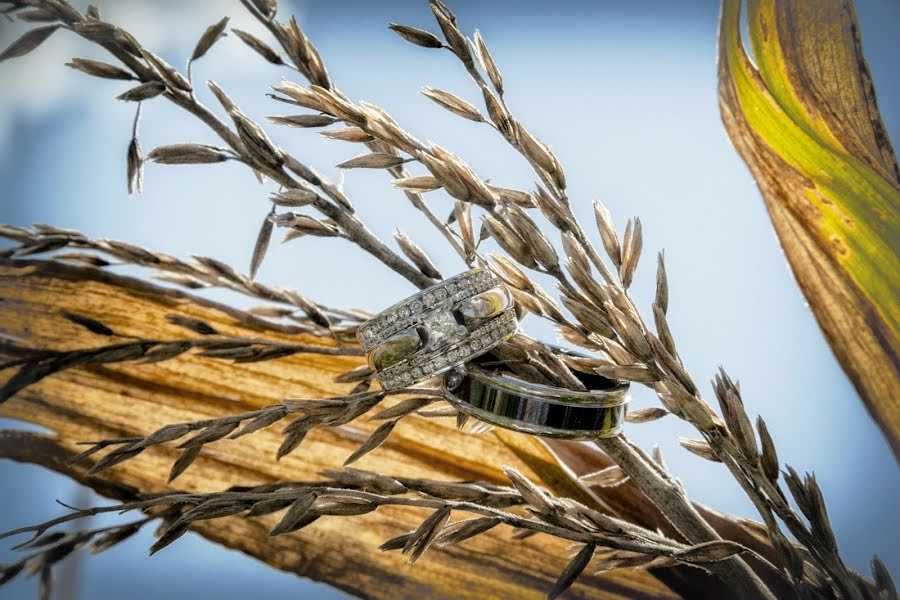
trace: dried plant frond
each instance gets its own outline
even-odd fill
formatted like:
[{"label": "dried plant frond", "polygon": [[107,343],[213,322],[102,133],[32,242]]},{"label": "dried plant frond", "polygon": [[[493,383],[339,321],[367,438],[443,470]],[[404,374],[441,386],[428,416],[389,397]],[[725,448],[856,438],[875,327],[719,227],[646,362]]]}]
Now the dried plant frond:
[{"label": "dried plant frond", "polygon": [[388,27],[404,39],[418,46],[429,48],[442,48],[443,44],[437,36],[424,30],[408,26],[395,23],[390,23]]}]

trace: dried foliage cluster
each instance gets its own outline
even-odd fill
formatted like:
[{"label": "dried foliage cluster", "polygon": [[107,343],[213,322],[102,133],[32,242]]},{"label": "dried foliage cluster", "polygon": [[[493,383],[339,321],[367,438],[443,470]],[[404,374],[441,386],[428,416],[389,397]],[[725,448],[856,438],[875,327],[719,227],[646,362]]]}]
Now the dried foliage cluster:
[{"label": "dried foliage cluster", "polygon": [[[551,148],[528,130],[507,105],[502,74],[480,32],[466,38],[452,12],[439,0],[430,0],[440,35],[399,24],[389,25],[404,40],[425,49],[444,50],[464,66],[483,99],[482,109],[445,90],[427,86],[423,93],[445,110],[494,130],[533,167],[538,183],[528,192],[484,181],[462,158],[435,144],[420,141],[377,105],[349,100],[333,82],[319,53],[293,17],[279,22],[274,0],[241,0],[273,42],[246,31],[232,30],[235,36],[271,64],[292,66],[306,82],[281,81],[270,95],[279,105],[308,111],[268,118],[273,125],[317,129],[327,138],[359,147],[363,152],[336,166],[343,169],[384,169],[392,175],[394,186],[427,218],[466,265],[488,265],[512,288],[519,310],[551,321],[562,339],[590,352],[590,359],[563,355],[521,333],[497,350],[497,357],[527,377],[577,389],[582,386],[574,372],[597,373],[654,389],[661,405],[629,413],[628,422],[641,423],[672,415],[693,425],[699,437],[681,445],[704,459],[722,463],[754,504],[763,523],[742,522],[742,527],[773,550],[765,555],[721,537],[700,515],[657,451],[650,456],[623,436],[596,442],[618,465],[583,478],[584,485],[615,486],[630,478],[665,515],[679,535],[677,539],[623,520],[571,499],[554,497],[517,472],[507,468],[510,486],[413,480],[348,468],[323,474],[323,480],[199,494],[158,494],[119,505],[72,512],[64,517],[4,534],[33,533],[35,537],[18,547],[28,553],[21,561],[1,568],[0,584],[23,572],[39,573],[48,588],[53,565],[77,548],[101,551],[128,538],[151,520],[162,522],[154,552],[175,541],[197,521],[232,516],[247,518],[285,510],[271,536],[287,534],[324,517],[366,514],[386,505],[422,507],[433,511],[414,531],[384,543],[381,550],[401,550],[414,563],[428,548],[455,545],[500,525],[510,526],[518,539],[540,533],[571,541],[578,549],[549,596],[559,596],[585,569],[654,568],[686,563],[727,579],[738,597],[773,598],[783,588],[802,598],[892,598],[896,594],[887,571],[876,557],[871,580],[846,567],[840,557],[817,480],[781,465],[763,418],[750,419],[737,384],[722,370],[713,383],[719,413],[706,401],[680,357],[668,320],[668,283],[663,256],[658,256],[656,293],[645,319],[628,291],[641,257],[643,234],[640,219],[629,220],[621,236],[603,204],[594,204],[599,244],[573,214],[563,167]],[[191,334],[183,339],[121,341],[104,323],[75,314],[66,317],[114,343],[65,353],[17,348],[20,357],[0,365],[0,369],[18,369],[0,390],[0,401],[62,369],[124,361],[160,362],[193,351],[215,360],[271,361],[294,353],[360,354],[349,342],[365,314],[323,306],[290,289],[268,287],[253,280],[275,229],[283,229],[286,241],[314,235],[345,239],[422,289],[442,277],[429,257],[403,232],[396,235],[397,252],[372,234],[340,187],[273,142],[265,130],[213,81],[207,84],[227,119],[200,103],[191,69],[227,33],[227,17],[204,31],[182,75],[122,28],[104,21],[94,6],[83,15],[63,0],[3,0],[5,14],[39,24],[0,55],[0,61],[28,53],[60,28],[105,48],[118,64],[75,58],[67,65],[95,77],[133,82],[118,99],[137,104],[127,159],[128,191],[140,191],[145,163],[196,164],[238,161],[278,186],[254,247],[248,276],[212,258],[196,257],[187,261],[118,241],[93,240],[77,232],[46,226],[1,228],[0,235],[14,242],[6,257],[53,253],[53,259],[101,268],[122,263],[151,268],[160,280],[190,289],[221,287],[267,302],[251,312],[279,328],[287,324],[334,338],[340,346],[290,345],[223,335],[204,322],[170,315]],[[354,389],[346,396],[324,399],[286,399],[259,410],[196,422],[171,424],[143,437],[94,441],[73,463],[103,453],[90,470],[95,474],[128,460],[154,445],[177,443],[182,453],[171,468],[170,481],[183,472],[207,444],[234,439],[287,420],[277,459],[297,449],[310,429],[347,423],[366,415],[383,422],[345,463],[350,464],[385,441],[399,420],[410,414],[464,419],[430,387],[402,390],[405,400],[372,414],[387,394],[373,388],[373,374],[364,366],[340,377]],[[207,125],[224,146],[179,142],[144,153],[138,140],[140,104],[149,101],[170,101]],[[63,534],[56,526],[91,514],[138,510],[144,517],[111,528]],[[429,206],[424,195],[440,189],[456,202],[451,218],[442,220]],[[485,257],[480,248],[490,238],[504,251]],[[544,289],[531,273],[553,282],[555,291]]]}]

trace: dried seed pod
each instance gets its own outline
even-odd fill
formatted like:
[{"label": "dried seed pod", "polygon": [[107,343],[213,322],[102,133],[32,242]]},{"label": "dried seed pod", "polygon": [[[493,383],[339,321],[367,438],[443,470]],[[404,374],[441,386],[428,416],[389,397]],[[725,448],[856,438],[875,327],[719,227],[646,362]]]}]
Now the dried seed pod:
[{"label": "dried seed pod", "polygon": [[337,168],[347,169],[358,168],[371,168],[384,169],[396,167],[406,162],[403,158],[394,154],[378,152],[363,154],[341,163],[337,165]]},{"label": "dried seed pod", "polygon": [[414,398],[409,398],[398,403],[373,415],[369,420],[381,420],[399,418],[410,414],[436,401],[436,399],[428,397],[416,397]]},{"label": "dried seed pod", "polygon": [[187,532],[190,528],[190,524],[184,521],[178,520],[165,530],[151,547],[149,553],[152,555],[169,545]]},{"label": "dried seed pod", "polygon": [[41,27],[28,31],[15,41],[0,54],[0,62],[8,59],[20,57],[29,53],[38,47],[59,28],[56,24],[51,26]]},{"label": "dried seed pod", "polygon": [[116,66],[101,61],[79,58],[73,58],[66,66],[83,72],[90,75],[107,79],[122,80],[132,80],[136,78],[129,72]]},{"label": "dried seed pod", "polygon": [[229,115],[232,111],[237,110],[237,106],[225,92],[213,81],[208,81],[207,86],[225,110]]},{"label": "dried seed pod", "polygon": [[229,112],[241,140],[253,159],[262,165],[276,169],[280,168],[284,163],[284,159],[280,150],[275,146],[262,128],[236,108]]},{"label": "dried seed pod", "polygon": [[409,554],[409,563],[412,564],[416,562],[430,546],[451,516],[451,509],[445,505],[440,508],[433,513],[414,531],[410,535],[403,548],[403,554]]},{"label": "dried seed pod", "polygon": [[518,126],[518,139],[522,150],[531,161],[549,174],[553,175],[556,165],[556,161],[546,144],[536,138],[522,126]]},{"label": "dried seed pod", "polygon": [[450,48],[453,52],[466,67],[470,72],[474,67],[474,62],[470,52],[468,44],[465,38],[456,25],[451,15],[446,14],[442,7],[432,1],[431,7],[434,15],[439,25]]},{"label": "dried seed pod", "polygon": [[679,442],[681,446],[690,452],[700,457],[713,462],[721,462],[707,442],[700,440],[681,438],[680,437]]},{"label": "dried seed pod", "polygon": [[614,333],[608,320],[604,312],[591,305],[589,305],[566,294],[561,294],[560,298],[563,304],[572,314],[580,324],[588,330],[604,337],[613,337]]},{"label": "dried seed pod", "polygon": [[534,285],[524,272],[519,269],[515,264],[504,256],[493,252],[490,257],[494,264],[494,270],[504,281],[513,288],[524,291],[530,291],[534,289]]},{"label": "dried seed pod", "polygon": [[439,280],[443,278],[440,273],[422,249],[415,244],[404,234],[398,229],[394,235],[395,239],[403,252],[416,266],[423,274],[430,278]]},{"label": "dried seed pod", "polygon": [[309,511],[317,499],[316,493],[309,493],[301,496],[290,505],[287,511],[280,521],[267,534],[268,537],[276,537],[297,530],[303,525]]},{"label": "dried seed pod", "polygon": [[388,437],[398,422],[397,420],[392,420],[384,423],[377,428],[363,444],[346,459],[343,465],[346,466],[358,460],[381,445]]},{"label": "dried seed pod", "polygon": [[430,175],[421,175],[401,178],[393,180],[392,184],[397,188],[407,192],[418,193],[424,193],[440,189],[441,185],[436,178]]},{"label": "dried seed pod", "polygon": [[572,264],[576,265],[579,271],[589,275],[591,272],[591,265],[589,259],[582,246],[572,232],[564,231],[561,235],[564,252],[566,256]]},{"label": "dried seed pod", "polygon": [[57,22],[59,19],[59,15],[47,10],[39,9],[32,9],[16,13],[16,19],[23,22],[40,23],[46,23]]},{"label": "dried seed pod", "polygon": [[622,263],[619,268],[619,274],[624,288],[628,288],[631,284],[639,261],[642,247],[642,228],[640,219],[635,219],[632,227],[632,221],[629,219],[623,243],[622,256]]},{"label": "dried seed pod", "polygon": [[199,455],[203,445],[195,445],[186,448],[182,452],[171,468],[167,481],[167,483],[170,483],[186,470]]},{"label": "dried seed pod", "polygon": [[484,118],[475,106],[453,94],[442,90],[431,87],[425,87],[422,92],[424,95],[443,107],[457,115],[470,120],[478,122],[484,121]]},{"label": "dried seed pod", "polygon": [[579,576],[585,569],[593,557],[595,550],[595,546],[592,542],[591,544],[585,544],[572,559],[561,574],[548,595],[548,600],[554,600],[562,594],[566,590],[573,585]]},{"label": "dried seed pod", "polygon": [[550,195],[540,184],[536,184],[535,192],[532,195],[536,205],[547,220],[560,231],[570,231],[572,228],[570,221],[568,209]]},{"label": "dried seed pod", "polygon": [[230,422],[226,421],[224,422],[219,422],[209,426],[193,437],[180,444],[178,447],[182,449],[194,446],[199,446],[216,441],[225,437],[237,428],[239,421],[234,421]]},{"label": "dried seed pod", "polygon": [[275,15],[277,10],[277,4],[276,0],[250,0],[254,7],[265,17],[271,17]]},{"label": "dried seed pod", "polygon": [[143,185],[143,160],[141,147],[137,137],[132,137],[127,151],[126,162],[127,185],[129,194],[141,193]]},{"label": "dried seed pod", "polygon": [[637,424],[655,421],[668,415],[669,411],[660,407],[649,407],[644,409],[630,410],[628,411],[625,418],[627,422]]},{"label": "dried seed pod", "polygon": [[482,68],[487,74],[498,95],[502,97],[504,92],[503,83],[501,74],[486,45],[480,31],[476,30],[474,34],[474,44],[476,51],[476,56]]},{"label": "dried seed pod", "polygon": [[620,466],[616,465],[612,465],[598,471],[579,477],[581,482],[588,486],[613,487],[620,485],[630,479]]},{"label": "dried seed pod", "polygon": [[607,254],[614,265],[618,268],[622,262],[622,253],[616,231],[610,214],[607,208],[599,201],[594,201],[594,207],[595,217],[602,241]]},{"label": "dried seed pod", "polygon": [[491,235],[504,250],[515,260],[527,268],[535,268],[537,263],[531,249],[519,235],[496,218],[487,214],[484,218],[484,222]]},{"label": "dried seed pod", "polygon": [[629,314],[621,310],[611,302],[606,302],[604,306],[612,324],[622,344],[631,352],[640,358],[647,360],[653,357],[653,350],[646,334],[639,323],[634,320]]},{"label": "dried seed pod", "polygon": [[758,455],[758,450],[754,431],[739,395],[735,389],[729,386],[721,393],[717,393],[717,398],[729,431],[736,441],[747,459],[756,462]]},{"label": "dried seed pod", "polygon": [[547,270],[552,272],[559,268],[559,260],[555,249],[545,235],[524,209],[516,206],[510,206],[507,213],[510,224],[514,227],[531,252],[536,261]]},{"label": "dried seed pod", "polygon": [[136,523],[115,528],[107,533],[96,537],[90,546],[90,553],[95,554],[101,552],[118,544],[130,538],[140,530],[140,524]]},{"label": "dried seed pod", "polygon": [[429,153],[420,151],[415,156],[431,173],[440,183],[441,185],[450,196],[461,201],[469,201],[472,195],[470,191],[459,177],[453,171],[445,165],[444,161]]},{"label": "dried seed pod", "polygon": [[762,417],[758,415],[757,422],[757,430],[759,435],[761,446],[760,465],[767,478],[774,482],[779,478],[779,465],[778,458],[775,446]]},{"label": "dried seed pod", "polygon": [[249,272],[250,280],[254,279],[257,272],[268,250],[274,225],[273,221],[269,216],[273,213],[269,213],[264,219],[260,227],[251,258]]},{"label": "dried seed pod", "polygon": [[482,534],[490,530],[500,524],[503,521],[497,517],[478,517],[471,519],[458,521],[447,527],[435,538],[435,544],[439,547],[448,547],[454,545]]},{"label": "dried seed pod", "polygon": [[[591,351],[597,351],[601,349],[600,345],[591,339],[582,331],[564,324],[556,324],[555,329],[560,338],[565,341],[572,344]],[[594,372],[592,368],[590,372]]]},{"label": "dried seed pod", "polygon": [[185,77],[161,58],[155,54],[141,47],[140,51],[144,59],[171,89],[175,89],[188,92],[192,90],[191,85]]},{"label": "dried seed pod", "polygon": [[517,144],[517,129],[520,127],[515,123],[510,115],[495,96],[486,85],[482,85],[482,91],[484,102],[491,120],[503,136],[512,144]]},{"label": "dried seed pod", "polygon": [[270,198],[274,205],[284,207],[301,207],[306,206],[316,201],[318,194],[313,190],[306,188],[292,188],[273,194]]},{"label": "dried seed pod", "polygon": [[532,482],[517,470],[511,467],[503,467],[503,471],[510,480],[513,485],[522,496],[526,503],[541,513],[546,514],[555,514],[556,511],[549,497],[539,488]]},{"label": "dried seed pod", "polygon": [[533,196],[525,191],[491,185],[486,186],[504,203],[513,204],[525,208],[532,208],[536,207],[536,202]]},{"label": "dried seed pod", "polygon": [[653,351],[653,355],[659,365],[664,369],[690,394],[697,394],[697,387],[690,375],[684,368],[680,361],[672,356],[657,337],[650,334],[648,335]]},{"label": "dried seed pod", "polygon": [[335,140],[359,143],[367,143],[373,141],[374,137],[360,128],[355,126],[343,128],[342,129],[319,132],[324,137]]},{"label": "dried seed pod", "polygon": [[677,560],[690,563],[702,563],[715,562],[729,558],[747,551],[747,548],[735,542],[724,540],[715,540],[698,544],[683,550],[676,551],[672,556]]},{"label": "dried seed pod", "polygon": [[617,365],[612,363],[599,366],[595,369],[597,373],[605,377],[613,379],[619,379],[639,383],[651,384],[659,381],[659,375],[653,371],[640,364],[624,365]]},{"label": "dried seed pod", "polygon": [[299,446],[305,438],[307,434],[308,430],[296,430],[286,434],[276,453],[276,460],[279,460],[283,457],[289,454]]},{"label": "dried seed pod", "polygon": [[274,124],[290,126],[291,127],[307,128],[320,127],[330,125],[338,121],[335,117],[319,114],[306,114],[302,115],[276,116],[270,116],[266,117],[268,121]]},{"label": "dried seed pod", "polygon": [[207,28],[197,43],[191,57],[191,61],[197,60],[206,54],[209,50],[220,38],[224,36],[224,31],[230,17],[225,17]]},{"label": "dried seed pod", "polygon": [[180,143],[157,147],[148,154],[147,158],[159,164],[173,165],[178,164],[208,164],[222,162],[228,159],[229,155],[226,149],[210,145],[189,143]]},{"label": "dried seed pod", "polygon": [[897,596],[896,588],[888,570],[879,557],[875,555],[872,560],[871,564],[873,576],[876,586],[880,593],[885,597],[892,598]]},{"label": "dried seed pod", "polygon": [[124,101],[139,102],[158,96],[166,90],[166,86],[162,83],[157,81],[150,81],[136,86],[117,96],[117,99]]},{"label": "dried seed pod", "polygon": [[[656,288],[654,304],[659,307],[663,314],[667,313],[668,303],[668,295],[669,295],[667,274],[666,271],[663,252],[659,252],[658,257]],[[674,343],[673,345],[673,355],[674,353]]]},{"label": "dried seed pod", "polygon": [[672,357],[678,360],[678,355],[675,346],[674,339],[671,333],[664,310],[657,304],[654,303],[652,308],[654,315],[654,319],[658,337],[665,348]]},{"label": "dried seed pod", "polygon": [[276,65],[280,65],[284,64],[282,59],[278,53],[269,46],[250,33],[237,29],[232,28],[232,32],[248,46],[269,62]]},{"label": "dried seed pod", "polygon": [[442,48],[443,44],[438,37],[431,33],[421,29],[391,22],[388,27],[405,40],[418,46],[428,48]]}]

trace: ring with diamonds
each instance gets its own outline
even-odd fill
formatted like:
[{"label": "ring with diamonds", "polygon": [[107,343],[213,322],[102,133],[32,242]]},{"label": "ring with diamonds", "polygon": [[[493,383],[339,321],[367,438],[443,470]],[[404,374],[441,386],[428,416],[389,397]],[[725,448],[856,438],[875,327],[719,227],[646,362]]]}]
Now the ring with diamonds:
[{"label": "ring with diamonds", "polygon": [[527,434],[570,439],[595,439],[619,434],[624,421],[625,407],[630,399],[628,383],[596,375],[574,373],[589,391],[577,391],[526,381],[507,372],[486,368],[474,362],[449,371],[444,375],[443,388],[444,397],[460,411],[487,423]]},{"label": "ring with diamonds", "polygon": [[384,389],[393,390],[424,381],[486,353],[514,334],[518,327],[510,291],[487,269],[476,268],[443,281],[388,308],[360,326],[357,334],[370,366],[375,372]]}]

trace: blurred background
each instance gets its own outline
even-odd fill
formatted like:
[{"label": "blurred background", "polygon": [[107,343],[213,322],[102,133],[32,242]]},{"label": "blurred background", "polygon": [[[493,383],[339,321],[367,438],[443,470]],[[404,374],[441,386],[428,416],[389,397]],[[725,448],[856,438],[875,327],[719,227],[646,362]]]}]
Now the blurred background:
[{"label": "blurred background", "polygon": [[[897,522],[900,476],[892,454],[829,350],[789,271],[751,175],[728,141],[719,117],[716,96],[716,32],[719,7],[716,0],[615,2],[486,2],[450,1],[467,33],[479,27],[503,73],[512,111],[559,154],[570,180],[570,195],[585,223],[592,223],[591,200],[603,199],[621,228],[629,217],[639,215],[644,223],[644,258],[632,291],[646,309],[653,297],[655,252],[665,249],[671,287],[670,320],[684,360],[698,380],[709,380],[721,364],[740,381],[749,413],[764,415],[782,458],[800,471],[814,470],[824,493],[843,556],[852,567],[867,572],[872,553],[878,553],[896,577],[900,576],[900,526]],[[147,165],[144,194],[126,194],[125,159],[134,106],[114,100],[128,83],[94,79],[62,65],[73,57],[106,59],[102,52],[66,32],[59,32],[30,56],[0,64],[0,221],[16,225],[46,223],[127,241],[184,257],[197,252],[246,269],[270,191],[238,163],[192,167]],[[351,98],[380,104],[413,134],[458,152],[483,176],[508,187],[531,188],[534,176],[489,128],[454,117],[418,93],[425,84],[440,87],[480,105],[480,98],[459,64],[449,54],[412,47],[385,28],[389,20],[435,30],[426,1],[280,1],[282,17],[292,11],[318,47],[337,86]],[[131,599],[198,596],[224,599],[295,593],[307,598],[345,598],[339,591],[290,576],[190,535],[149,559],[149,530],[110,553],[70,559],[65,586],[68,599]],[[258,276],[265,283],[295,287],[322,303],[378,310],[413,291],[408,284],[346,242],[303,238],[285,245],[274,244]],[[234,26],[268,38],[236,1],[100,0],[103,17],[126,28],[173,65],[183,65],[204,28],[228,14]],[[385,240],[399,227],[423,247],[446,275],[464,266],[381,172],[351,171],[343,183],[363,218]],[[755,518],[755,511],[722,467],[697,458],[678,447],[678,436],[693,437],[689,428],[672,418],[628,429],[645,448],[659,442],[672,470],[683,479],[692,497],[724,511]],[[265,96],[269,86],[297,74],[268,65],[231,34],[194,67],[195,83],[210,79],[222,85],[252,118],[285,112]],[[0,461],[0,531],[60,515],[54,498],[82,505],[105,502],[63,478],[34,468]],[[889,0],[857,1],[864,48],[871,67],[884,119],[895,143],[900,141],[899,3]],[[218,142],[198,122],[159,99],[145,104],[139,133],[144,150],[174,142]],[[307,163],[340,180],[334,165],[358,153],[358,148],[320,138],[314,131],[267,127],[272,137]],[[34,598],[37,582],[26,579],[0,589],[0,598]],[[0,47],[7,47],[25,28],[0,19]],[[530,334],[550,340],[554,332],[533,318],[524,325]],[[449,214],[452,205],[445,196],[428,196],[439,213]],[[651,394],[638,393],[637,407],[651,404]],[[223,294],[209,296],[243,305],[247,301]],[[203,102],[216,105],[203,86],[197,86]],[[12,559],[5,543],[0,562]],[[23,427],[5,420],[0,427]]]}]

